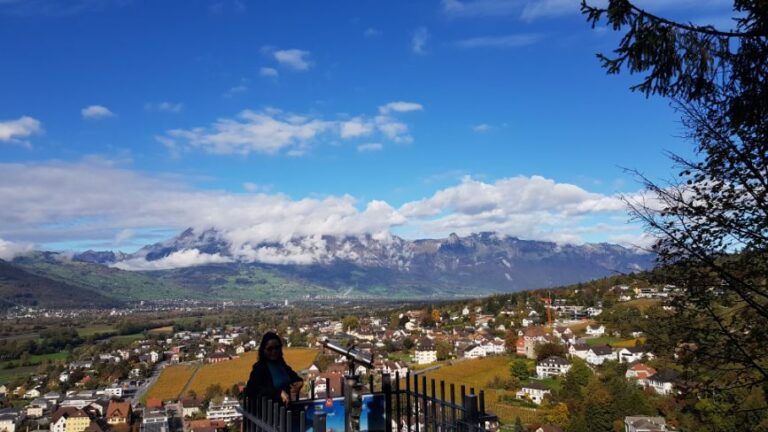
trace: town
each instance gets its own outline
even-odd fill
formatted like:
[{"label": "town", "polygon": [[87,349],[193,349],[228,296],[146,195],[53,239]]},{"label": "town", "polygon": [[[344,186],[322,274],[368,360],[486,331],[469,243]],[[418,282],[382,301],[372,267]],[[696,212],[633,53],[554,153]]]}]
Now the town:
[{"label": "town", "polygon": [[[28,309],[9,312],[6,320],[18,328],[35,328],[34,322],[77,325],[76,314],[89,320],[123,324],[89,328],[95,337],[83,339],[72,326],[69,334],[82,344],[64,343],[61,355],[39,355],[35,366],[31,356],[5,360],[6,373],[0,391],[4,407],[0,413],[0,431],[50,430],[60,432],[109,431],[200,432],[240,430],[239,398],[263,332],[273,328],[286,340],[286,360],[305,378],[301,398],[340,397],[346,365],[342,357],[322,350],[322,341],[334,338],[372,355],[374,369],[358,369],[373,386],[384,372],[402,378],[411,373],[486,390],[489,410],[499,416],[502,426],[552,432],[572,429],[594,405],[618,401],[609,422],[628,432],[679,430],[691,421],[677,405],[688,385],[680,376],[673,352],[657,352],[648,333],[648,321],[670,313],[678,289],[669,285],[647,286],[636,282],[606,286],[525,292],[460,302],[375,305],[360,303],[315,305],[280,303],[246,307],[189,305],[175,310],[143,305],[134,310],[69,313]],[[5,340],[1,346],[6,350],[20,340]],[[9,376],[8,371],[28,372]],[[592,401],[595,394],[606,399]]]}]

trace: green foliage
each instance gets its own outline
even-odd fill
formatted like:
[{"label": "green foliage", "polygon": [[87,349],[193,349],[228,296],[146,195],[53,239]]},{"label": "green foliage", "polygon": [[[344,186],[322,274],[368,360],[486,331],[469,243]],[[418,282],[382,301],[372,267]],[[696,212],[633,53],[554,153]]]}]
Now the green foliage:
[{"label": "green foliage", "polygon": [[765,276],[768,272],[768,168],[768,13],[764,1],[734,0],[735,30],[720,31],[713,27],[680,23],[650,14],[626,0],[610,0],[605,8],[582,5],[582,10],[593,25],[606,21],[614,30],[626,32],[612,58],[599,55],[608,73],[644,73],[645,77],[634,89],[671,98],[681,114],[686,136],[695,144],[695,158],[671,157],[679,172],[679,181],[659,184],[638,174],[646,189],[643,201],[629,201],[630,212],[657,241],[653,247],[665,269],[667,281],[685,289],[676,300],[676,314],[659,338],[669,353],[676,349],[681,362],[700,385],[697,389],[714,393],[734,409],[748,396],[738,389],[765,383],[768,379],[766,332],[768,325],[768,288]]},{"label": "green foliage", "polygon": [[344,317],[342,321],[342,326],[345,332],[346,331],[353,330],[358,328],[359,324],[359,318],[353,315],[349,315],[345,317]]},{"label": "green foliage", "polygon": [[548,342],[547,343],[539,344],[535,347],[535,352],[537,360],[543,360],[550,357],[555,356],[565,358],[567,354],[567,351],[564,345],[556,343]]},{"label": "green foliage", "polygon": [[590,381],[593,375],[592,371],[589,368],[584,361],[578,358],[572,358],[572,366],[565,376],[565,379],[561,389],[561,399],[573,401],[574,400],[580,400],[583,394],[583,390]]},{"label": "green foliage", "polygon": [[510,374],[514,377],[521,381],[527,380],[530,376],[529,366],[527,361],[520,359],[515,359],[510,367]]},{"label": "green foliage", "polygon": [[524,427],[521,420],[519,416],[517,417],[516,417],[514,425],[514,432],[524,432]]}]

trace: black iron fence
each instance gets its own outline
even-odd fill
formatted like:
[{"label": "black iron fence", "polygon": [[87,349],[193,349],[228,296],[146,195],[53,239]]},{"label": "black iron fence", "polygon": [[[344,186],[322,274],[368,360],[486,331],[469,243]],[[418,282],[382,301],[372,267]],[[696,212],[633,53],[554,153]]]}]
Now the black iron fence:
[{"label": "black iron fence", "polygon": [[[405,376],[382,374],[376,390],[373,376],[369,376],[367,392],[362,396],[364,406],[360,430],[372,432],[493,432],[499,429],[498,418],[485,410],[485,395],[481,389],[477,394],[474,388],[446,383],[408,372]],[[340,410],[350,410],[341,399],[346,399],[349,405],[349,398],[325,399],[315,399],[315,392],[311,387],[309,398],[292,402],[287,405],[266,399],[254,400],[246,398],[243,403],[243,432],[341,432],[347,422],[340,422],[344,415]]]}]

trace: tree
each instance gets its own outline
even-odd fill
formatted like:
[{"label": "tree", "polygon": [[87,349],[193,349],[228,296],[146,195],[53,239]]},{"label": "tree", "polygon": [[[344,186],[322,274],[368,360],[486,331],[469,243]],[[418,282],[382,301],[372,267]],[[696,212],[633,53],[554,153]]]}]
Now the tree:
[{"label": "tree", "polygon": [[224,390],[220,384],[213,384],[209,386],[208,386],[205,391],[205,399],[207,400],[211,400],[220,397],[224,394]]},{"label": "tree", "polygon": [[685,289],[683,295],[677,298],[673,329],[667,332],[668,348],[675,349],[691,375],[697,377],[699,395],[714,391],[722,397],[737,398],[740,390],[768,382],[768,345],[764,343],[768,333],[768,289],[765,276],[768,270],[768,84],[768,3],[757,0],[734,0],[735,28],[720,30],[712,26],[700,26],[677,22],[651,14],[626,0],[610,0],[606,8],[594,7],[582,2],[582,11],[593,26],[604,20],[616,31],[627,30],[612,57],[597,55],[609,73],[645,73],[645,77],[632,90],[669,97],[681,114],[687,137],[695,144],[696,157],[691,159],[670,155],[679,171],[679,180],[659,183],[638,174],[647,192],[639,198],[626,198],[632,216],[643,222],[649,234],[656,238],[653,248],[665,270],[665,280]]},{"label": "tree", "polygon": [[530,377],[530,373],[528,369],[527,361],[521,359],[517,359],[511,364],[510,371],[511,375],[515,377],[520,380],[525,380]]},{"label": "tree", "polygon": [[558,425],[558,426],[565,427],[569,423],[570,419],[570,413],[567,405],[563,403],[558,403],[551,408],[544,416],[546,422]]},{"label": "tree", "polygon": [[548,342],[536,345],[535,350],[537,360],[543,360],[550,357],[554,356],[561,357],[565,357],[567,353],[565,346],[557,343]]},{"label": "tree", "polygon": [[581,398],[583,393],[583,389],[589,382],[593,374],[585,362],[578,358],[574,358],[572,366],[566,374],[561,391],[561,398],[567,401],[579,401]]},{"label": "tree", "polygon": [[359,319],[355,316],[350,315],[343,318],[342,322],[342,326],[345,332],[346,331],[347,331],[355,329],[359,326]]},{"label": "tree", "polygon": [[519,416],[518,415],[515,419],[514,427],[513,431],[516,432],[524,432],[524,427],[521,420]]},{"label": "tree", "polygon": [[452,353],[453,352],[453,348],[449,341],[440,340],[435,343],[436,352],[437,360],[447,360]]}]

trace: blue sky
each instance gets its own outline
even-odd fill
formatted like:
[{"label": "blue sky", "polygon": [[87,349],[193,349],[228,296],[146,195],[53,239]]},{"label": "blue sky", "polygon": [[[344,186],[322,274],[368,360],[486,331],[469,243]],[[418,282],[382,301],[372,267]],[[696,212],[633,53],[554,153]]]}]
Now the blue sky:
[{"label": "blue sky", "polygon": [[[640,77],[606,75],[594,55],[615,48],[618,35],[606,28],[590,29],[573,0],[481,0],[293,2],[281,1],[0,0],[0,202],[0,249],[17,250],[32,247],[68,249],[104,248],[130,251],[189,226],[221,228],[238,244],[316,234],[392,233],[414,238],[494,229],[515,236],[567,242],[602,241],[642,243],[640,228],[628,223],[616,195],[637,193],[639,186],[621,167],[635,168],[656,179],[673,174],[665,150],[690,155],[691,143],[683,139],[678,117],[663,99],[648,99],[627,89]],[[660,14],[688,20],[727,23],[727,1],[649,0],[639,3]]]}]

